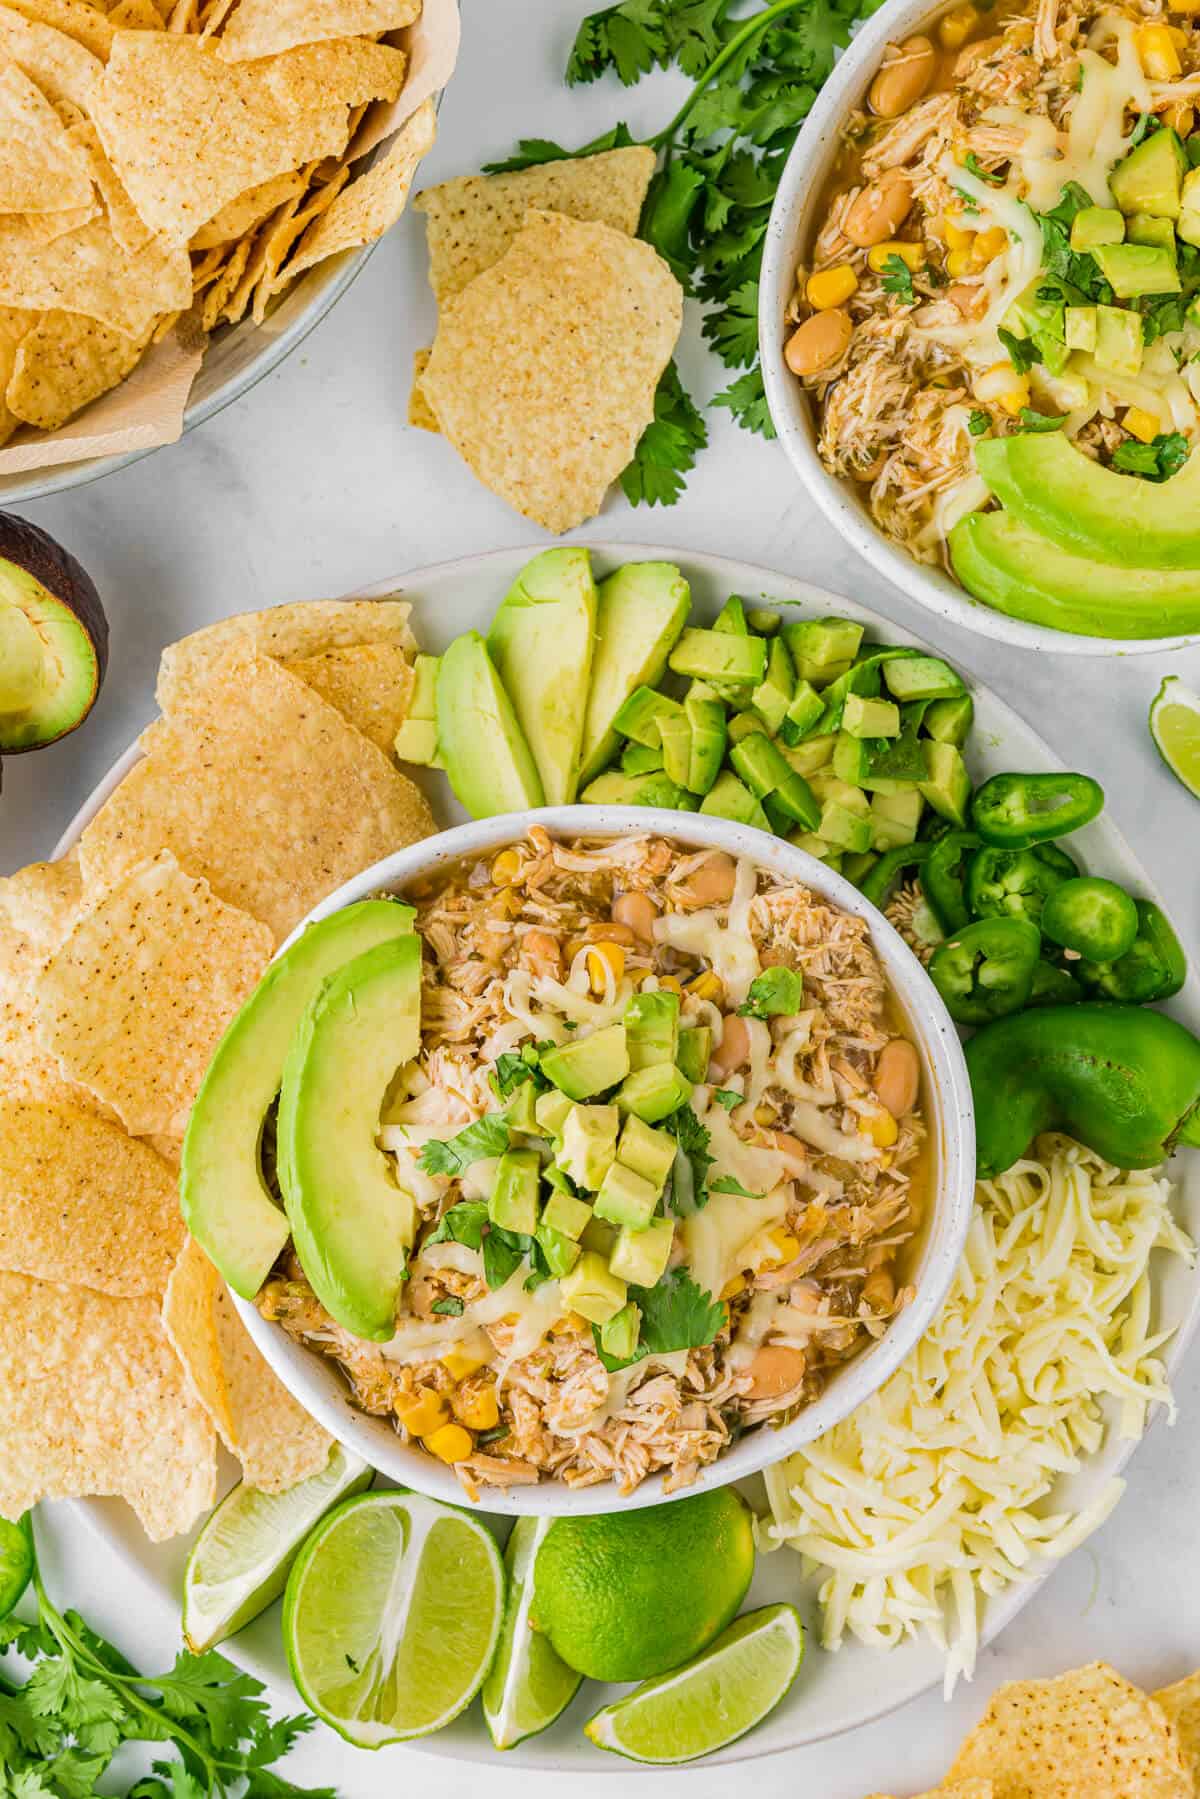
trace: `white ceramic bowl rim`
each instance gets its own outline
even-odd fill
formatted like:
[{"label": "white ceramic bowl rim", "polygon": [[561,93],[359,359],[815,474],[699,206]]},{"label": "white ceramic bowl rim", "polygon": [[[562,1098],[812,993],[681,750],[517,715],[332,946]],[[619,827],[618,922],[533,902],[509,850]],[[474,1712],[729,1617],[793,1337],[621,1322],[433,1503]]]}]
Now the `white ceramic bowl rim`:
[{"label": "white ceramic bowl rim", "polygon": [[913,33],[946,10],[946,0],[890,0],[854,36],[821,91],[792,148],[779,183],[764,244],[758,322],[761,363],[769,409],[784,451],[807,491],[835,529],[876,570],[910,598],[958,627],[1014,646],[1058,654],[1111,655],[1156,653],[1196,641],[1180,635],[1122,640],[1074,634],[1012,618],[976,600],[939,568],[921,564],[882,535],[850,484],[828,473],[817,454],[811,407],[802,387],[783,361],[785,311],[793,290],[796,263],[814,236],[812,214],[820,204],[847,113],[861,101],[888,43]]},{"label": "white ceramic bowl rim", "polygon": [[[802,881],[834,905],[867,919],[891,988],[917,1040],[925,1071],[929,1130],[936,1145],[939,1186],[912,1301],[881,1339],[840,1370],[821,1397],[785,1428],[751,1430],[677,1498],[742,1479],[825,1433],[879,1387],[919,1341],[944,1300],[965,1243],[974,1197],[974,1117],[969,1079],[957,1031],[924,970],[890,924],[851,884],[800,849],[760,831],[714,818],[645,808],[573,806],[505,815],[462,825],[396,853],[365,870],[322,901],[288,939],[285,949],[306,925],[377,892],[402,888],[419,876],[463,858],[495,850],[523,837],[534,823],[559,838],[661,835],[690,848],[709,846],[750,858],[766,868]],[[389,1425],[354,1408],[344,1381],[332,1365],[264,1319],[253,1303],[235,1298],[239,1313],[267,1361],[296,1398],[340,1441],[394,1481],[453,1504],[465,1502],[457,1476],[423,1452],[405,1446]],[[557,1482],[484,1493],[481,1503],[488,1512],[514,1514],[584,1514],[661,1502],[662,1475],[646,1479],[628,1499],[620,1500],[608,1485],[572,1490]]]}]

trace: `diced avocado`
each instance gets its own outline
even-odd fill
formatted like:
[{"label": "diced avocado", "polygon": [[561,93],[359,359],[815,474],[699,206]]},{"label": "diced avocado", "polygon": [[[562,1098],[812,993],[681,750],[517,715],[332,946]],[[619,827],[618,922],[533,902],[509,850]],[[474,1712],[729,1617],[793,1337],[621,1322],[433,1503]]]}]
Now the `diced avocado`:
[{"label": "diced avocado", "polygon": [[576,1185],[590,1191],[597,1190],[615,1156],[619,1117],[616,1105],[583,1105],[573,1104],[567,1114],[562,1130],[562,1144],[556,1158],[558,1165]]},{"label": "diced avocado", "polygon": [[843,710],[842,731],[861,739],[894,737],[899,735],[901,726],[899,706],[890,701],[865,698],[855,694],[849,694]]},{"label": "diced avocado", "polygon": [[686,809],[687,797],[684,790],[666,776],[665,771],[652,771],[645,774],[632,775],[610,768],[595,778],[578,796],[584,804],[660,806],[670,810]]},{"label": "diced avocado", "polygon": [[422,766],[438,765],[436,722],[436,686],[439,658],[427,655],[417,655],[414,661],[414,684],[408,712],[397,733],[393,743],[398,760]]},{"label": "diced avocado", "polygon": [[844,856],[842,862],[842,874],[855,885],[859,886],[879,859],[878,855],[872,851],[858,854]]},{"label": "diced avocado", "polygon": [[640,778],[637,803],[644,806],[681,811],[695,811],[699,809],[699,798],[666,776],[665,770],[661,773]]},{"label": "diced avocado", "polygon": [[804,742],[784,747],[781,753],[794,771],[808,778],[832,762],[838,733],[830,732],[818,736],[806,738]]},{"label": "diced avocado", "polygon": [[654,1215],[660,1191],[649,1181],[619,1161],[614,1161],[607,1173],[595,1200],[595,1215],[599,1218],[618,1225],[626,1225],[642,1230]]},{"label": "diced avocado", "polygon": [[1052,375],[1060,374],[1066,366],[1068,353],[1065,343],[1063,318],[1064,304],[1059,291],[1045,286],[1043,277],[1038,277],[1026,287],[1007,309],[1001,320],[1001,326],[1019,338],[1031,338],[1042,366]]},{"label": "diced avocado", "polygon": [[573,1103],[566,1093],[555,1090],[537,1096],[534,1110],[537,1124],[555,1140],[561,1140],[565,1123]]},{"label": "diced avocado", "polygon": [[579,1261],[582,1253],[579,1243],[570,1235],[560,1231],[548,1223],[544,1215],[533,1234],[542,1252],[551,1276],[560,1279],[569,1274]]},{"label": "diced avocado", "polygon": [[684,784],[692,793],[703,794],[708,792],[716,778],[725,752],[727,737],[725,708],[712,688],[701,682],[693,682],[685,701],[684,710],[692,732],[688,774]]},{"label": "diced avocado", "polygon": [[1077,253],[1086,253],[1100,246],[1123,242],[1125,235],[1125,218],[1118,209],[1090,206],[1081,209],[1075,216],[1070,229],[1070,248]]},{"label": "diced avocado", "polygon": [[782,615],[773,609],[761,608],[751,608],[746,612],[747,623],[753,631],[766,637],[772,637],[779,631],[782,621]]},{"label": "diced avocado", "polygon": [[679,996],[668,989],[638,992],[628,1003],[624,1016],[630,1071],[635,1071],[661,1063],[674,1063],[679,1027]]},{"label": "diced avocado", "polygon": [[755,734],[736,744],[730,752],[730,763],[737,775],[756,798],[761,800],[774,791],[787,776],[792,772],[771,739],[761,734]]},{"label": "diced avocado", "polygon": [[925,801],[918,789],[911,789],[896,795],[878,794],[873,798],[871,806],[873,837],[873,848],[880,851],[909,844],[915,840]]},{"label": "diced avocado", "polygon": [[767,666],[763,681],[752,691],[751,704],[771,734],[779,732],[794,695],[795,677],[790,656],[782,637],[776,637],[771,640],[768,652]]},{"label": "diced avocado", "polygon": [[671,1219],[653,1219],[643,1230],[622,1227],[610,1258],[610,1271],[627,1283],[643,1287],[653,1287],[666,1271],[674,1240],[675,1225]]},{"label": "diced avocado", "polygon": [[790,815],[779,803],[776,795],[766,795],[761,803],[771,830],[776,835],[787,836],[791,830],[795,828],[796,821],[792,819]]},{"label": "diced avocado", "polygon": [[950,743],[960,748],[968,737],[973,721],[973,700],[968,692],[959,696],[933,702],[925,712],[923,727],[926,733],[936,740]]},{"label": "diced avocado", "polygon": [[524,1080],[515,1089],[503,1112],[510,1129],[526,1134],[536,1133],[538,1129],[535,1106],[536,1094],[533,1084]]},{"label": "diced avocado", "polygon": [[540,776],[510,700],[479,632],[474,631],[458,636],[441,658],[436,686],[438,746],[452,787],[461,804],[476,818],[540,807],[546,802]]},{"label": "diced avocado", "polygon": [[682,716],[682,708],[679,702],[652,688],[644,685],[634,690],[618,711],[614,720],[614,729],[620,734],[646,747],[661,747],[660,722],[663,716]]},{"label": "diced avocado", "polygon": [[820,837],[834,848],[861,853],[871,848],[873,834],[870,821],[835,800],[827,800],[822,808],[818,828]]},{"label": "diced avocado", "polygon": [[620,771],[623,775],[637,777],[663,770],[663,756],[661,748],[652,748],[636,742],[631,742],[626,745],[621,757]]},{"label": "diced avocado", "polygon": [[1197,169],[1191,169],[1185,177],[1181,192],[1181,209],[1175,227],[1178,238],[1192,245],[1200,245],[1200,181]]},{"label": "diced avocado", "polygon": [[1141,316],[1136,312],[1106,305],[1099,305],[1095,308],[1097,329],[1094,354],[1096,362],[1102,368],[1130,376],[1138,376],[1142,365],[1144,345]]},{"label": "diced avocado", "polygon": [[421,941],[414,932],[375,945],[331,973],[308,1004],[291,1037],[283,1070],[277,1125],[277,1170],[297,1258],[324,1310],[351,1333],[371,1341],[387,1341],[394,1334],[396,1305],[416,1227],[415,1201],[397,1185],[391,1160],[377,1145],[382,1104],[398,1068],[419,1051]]},{"label": "diced avocado", "polygon": [[899,700],[910,701],[957,696],[965,690],[962,680],[948,664],[939,658],[919,655],[891,660],[884,667],[883,676],[890,691]]},{"label": "diced avocado", "polygon": [[838,778],[851,785],[860,785],[870,773],[871,755],[865,741],[842,731],[837,734],[833,755],[832,768]]},{"label": "diced avocado", "polygon": [[814,729],[821,719],[825,709],[824,700],[809,680],[799,679],[779,730],[786,745],[796,746]]},{"label": "diced avocado", "polygon": [[829,800],[835,800],[846,808],[865,816],[869,810],[869,800],[864,792],[838,777],[834,770],[824,769],[815,772],[811,779],[811,790],[818,801],[822,804]]},{"label": "diced avocado", "polygon": [[1159,246],[1134,243],[1126,243],[1099,247],[1091,253],[1118,298],[1131,299],[1152,295],[1181,292],[1181,282],[1173,255]]},{"label": "diced avocado", "polygon": [[782,965],[773,965],[764,970],[752,982],[748,991],[746,1009],[750,1015],[759,1017],[790,1016],[800,1009],[803,999],[803,978],[801,972]]},{"label": "diced avocado", "polygon": [[589,1251],[601,1256],[606,1267],[612,1250],[615,1246],[617,1231],[613,1225],[597,1218],[593,1215],[586,1226],[579,1240],[584,1251]]},{"label": "diced avocado", "polygon": [[836,850],[816,833],[806,832],[795,832],[790,837],[788,842],[829,866],[833,867],[840,864],[841,852]]},{"label": "diced avocado", "polygon": [[794,663],[798,678],[811,682],[814,686],[826,684],[844,671],[842,666],[851,663],[858,652],[865,627],[850,620],[829,616],[814,619],[791,622],[784,625],[783,634]]},{"label": "diced avocado", "polygon": [[809,829],[815,829],[819,821],[820,808],[809,784],[804,777],[790,768],[773,795],[769,796],[771,805],[775,811],[782,814],[786,824],[778,828],[785,834],[796,824]]},{"label": "diced avocado", "polygon": [[489,653],[508,694],[535,763],[547,804],[571,804],[575,798],[596,628],[597,596],[588,549],[574,546],[545,550],[523,568],[495,615],[487,640]]},{"label": "diced avocado", "polygon": [[698,1084],[706,1079],[708,1066],[711,1055],[711,1027],[699,1026],[680,1031],[675,1063],[682,1074],[690,1081]]},{"label": "diced avocado", "polygon": [[585,1249],[572,1269],[562,1281],[561,1298],[567,1309],[577,1312],[589,1321],[603,1327],[626,1304],[626,1287],[624,1281],[612,1273],[603,1258],[593,1250]]},{"label": "diced avocado", "polygon": [[660,717],[659,726],[665,773],[667,779],[682,787],[686,787],[690,771],[692,747],[692,729],[682,709],[677,716],[673,714]]},{"label": "diced avocado", "polygon": [[673,1165],[677,1149],[677,1142],[669,1133],[653,1128],[634,1115],[626,1118],[618,1146],[618,1161],[648,1182],[658,1195],[662,1192]]},{"label": "diced avocado", "polygon": [[749,635],[749,627],[747,622],[744,603],[739,596],[733,595],[728,598],[715,619],[712,627],[715,631],[744,636]]},{"label": "diced avocado", "polygon": [[1093,305],[1070,305],[1065,308],[1064,315],[1065,340],[1069,349],[1090,352],[1095,350],[1097,339],[1097,308]]},{"label": "diced avocado", "polygon": [[[769,822],[760,804],[732,771],[725,770],[720,774],[699,807],[701,814],[720,817],[764,830],[770,830]],[[744,742],[754,741],[747,738]]]},{"label": "diced avocado", "polygon": [[618,1090],[615,1099],[620,1110],[633,1114],[649,1124],[656,1124],[668,1117],[690,1099],[693,1085],[675,1066],[660,1064],[629,1075]]},{"label": "diced avocado", "polygon": [[669,666],[676,673],[701,680],[743,684],[753,687],[761,682],[766,669],[767,651],[764,640],[748,635],[744,636],[729,632],[689,627],[683,631],[668,659]]},{"label": "diced avocado", "polygon": [[921,793],[935,811],[958,827],[965,825],[968,806],[971,794],[971,782],[960,752],[953,745],[926,739],[924,750],[928,777],[919,784]]},{"label": "diced avocado", "polygon": [[541,1057],[541,1068],[547,1079],[574,1101],[587,1100],[622,1081],[630,1070],[624,1023],[619,1023],[599,1030],[586,1037],[543,1051]]},{"label": "diced avocado", "polygon": [[641,1312],[636,1304],[629,1302],[600,1328],[600,1346],[604,1354],[614,1361],[627,1362],[633,1358],[637,1349],[641,1322]]},{"label": "diced avocado", "polygon": [[748,710],[730,717],[727,728],[728,742],[731,744],[739,742],[752,735],[768,735],[766,727],[760,715],[754,711]]},{"label": "diced avocado", "polygon": [[678,568],[667,563],[628,563],[599,584],[597,599],[597,632],[583,736],[580,784],[590,781],[613,759],[619,745],[613,723],[625,700],[639,686],[655,687],[665,671],[668,654],[683,627],[690,607],[690,589]]},{"label": "diced avocado", "polygon": [[232,1289],[244,1298],[254,1298],[287,1240],[289,1222],[272,1197],[262,1174],[261,1147],[264,1123],[280,1087],[284,1066],[295,1030],[327,978],[377,944],[412,935],[413,909],[388,900],[370,900],[351,905],[310,926],[272,965],[226,1029],[213,1056],[191,1112],[183,1147],[180,1176],[180,1204],[187,1227]]},{"label": "diced avocado", "polygon": [[500,1159],[488,1205],[489,1220],[499,1228],[528,1235],[534,1233],[538,1220],[540,1160],[536,1150],[517,1149],[507,1151]]},{"label": "diced avocado", "polygon": [[586,1229],[593,1215],[592,1208],[587,1202],[559,1188],[553,1188],[543,1207],[541,1224],[577,1241]]},{"label": "diced avocado", "polygon": [[1143,213],[1162,218],[1175,219],[1181,210],[1181,185],[1188,168],[1187,157],[1174,130],[1165,129],[1143,138],[1109,174],[1109,186],[1116,204],[1124,214]]},{"label": "diced avocado", "polygon": [[1174,263],[1177,255],[1175,227],[1170,219],[1158,218],[1148,214],[1134,214],[1128,221],[1128,242],[1159,247],[1168,251]]}]

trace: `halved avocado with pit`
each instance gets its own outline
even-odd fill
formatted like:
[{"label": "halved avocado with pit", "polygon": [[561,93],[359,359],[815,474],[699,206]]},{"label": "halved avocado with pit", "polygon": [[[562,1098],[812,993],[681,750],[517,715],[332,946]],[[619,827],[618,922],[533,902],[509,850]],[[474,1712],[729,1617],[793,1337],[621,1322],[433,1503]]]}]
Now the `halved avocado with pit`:
[{"label": "halved avocado with pit", "polygon": [[43,747],[77,728],[94,704],[106,671],[108,645],[108,623],[94,584],[77,560],[40,529],[10,514],[0,513],[0,754],[19,753]]}]

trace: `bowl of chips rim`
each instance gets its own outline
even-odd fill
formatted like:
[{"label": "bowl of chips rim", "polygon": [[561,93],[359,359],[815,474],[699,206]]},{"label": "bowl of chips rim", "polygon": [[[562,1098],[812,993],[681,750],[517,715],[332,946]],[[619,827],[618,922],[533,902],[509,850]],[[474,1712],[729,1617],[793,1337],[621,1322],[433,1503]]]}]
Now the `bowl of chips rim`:
[{"label": "bowl of chips rim", "polygon": [[[645,808],[564,806],[487,818],[440,832],[369,867],[321,901],[279,948],[280,955],[308,925],[370,895],[405,890],[414,880],[464,858],[489,854],[525,836],[531,824],[539,824],[558,839],[653,834],[690,848],[712,846],[802,882],[838,908],[866,919],[891,992],[922,1054],[928,1130],[935,1151],[930,1213],[913,1282],[916,1296],[880,1339],[838,1370],[820,1397],[780,1429],[756,1428],[702,1470],[693,1484],[668,1494],[662,1473],[650,1475],[628,1497],[606,1484],[579,1489],[546,1480],[536,1486],[481,1489],[478,1503],[491,1514],[584,1515],[661,1503],[742,1480],[824,1434],[878,1389],[915,1346],[945,1299],[965,1242],[974,1202],[975,1171],[973,1102],[959,1035],[925,971],[889,923],[849,882],[785,840],[721,819]],[[389,1422],[359,1410],[333,1362],[306,1347],[260,1314],[254,1302],[233,1296],[233,1302],[263,1357],[296,1400],[336,1438],[389,1479],[448,1503],[463,1504],[465,1491],[453,1471],[416,1445],[407,1445]]]}]

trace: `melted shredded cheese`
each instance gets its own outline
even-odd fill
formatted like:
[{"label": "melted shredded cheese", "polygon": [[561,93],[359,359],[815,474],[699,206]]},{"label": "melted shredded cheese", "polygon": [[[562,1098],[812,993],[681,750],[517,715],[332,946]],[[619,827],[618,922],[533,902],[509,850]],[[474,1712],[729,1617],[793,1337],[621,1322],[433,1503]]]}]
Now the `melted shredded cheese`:
[{"label": "melted shredded cheese", "polygon": [[1001,1178],[981,1185],[966,1251],[947,1301],[923,1340],[883,1388],[830,1433],[766,1474],[774,1522],[764,1529],[764,1548],[786,1543],[826,1576],[819,1593],[824,1647],[837,1650],[848,1633],[869,1645],[888,1646],[924,1631],[947,1651],[946,1688],[973,1672],[978,1645],[980,1600],[1036,1573],[1036,1558],[1065,1556],[1101,1523],[1118,1500],[1124,1483],[1115,1480],[1081,1513],[1045,1509],[1057,1479],[1101,1447],[1108,1422],[1100,1400],[1112,1400],[1120,1437],[1140,1437],[1151,1405],[1172,1403],[1158,1351],[1169,1333],[1152,1331],[1149,1260],[1156,1248],[1193,1260],[1195,1249],[1171,1215],[1169,1182],[1157,1171],[1122,1172],[1066,1138],[1047,1137]]}]

